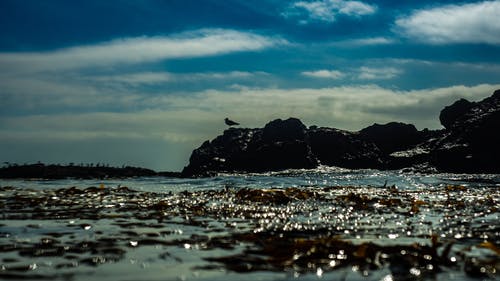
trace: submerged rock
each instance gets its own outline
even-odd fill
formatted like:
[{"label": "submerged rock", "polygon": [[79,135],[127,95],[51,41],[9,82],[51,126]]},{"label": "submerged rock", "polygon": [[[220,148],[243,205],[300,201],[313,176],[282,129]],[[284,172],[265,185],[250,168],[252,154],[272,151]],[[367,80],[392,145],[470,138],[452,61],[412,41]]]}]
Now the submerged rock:
[{"label": "submerged rock", "polygon": [[500,134],[496,133],[500,125],[500,89],[491,96],[479,102],[472,102],[462,99],[443,109],[440,115],[440,120],[445,129],[434,131],[425,129],[420,131],[416,129],[414,125],[395,122],[384,124],[374,124],[357,132],[351,132],[338,129],[312,126],[308,129],[298,118],[280,119],[271,121],[262,128],[247,129],[239,128],[230,128],[212,141],[207,141],[193,151],[188,166],[184,168],[182,175],[190,177],[213,175],[220,172],[262,172],[289,169],[312,168],[322,165],[335,166],[354,169],[364,168],[383,169],[397,169],[425,167],[425,171],[479,173],[500,173],[500,167],[497,163],[500,158]]}]

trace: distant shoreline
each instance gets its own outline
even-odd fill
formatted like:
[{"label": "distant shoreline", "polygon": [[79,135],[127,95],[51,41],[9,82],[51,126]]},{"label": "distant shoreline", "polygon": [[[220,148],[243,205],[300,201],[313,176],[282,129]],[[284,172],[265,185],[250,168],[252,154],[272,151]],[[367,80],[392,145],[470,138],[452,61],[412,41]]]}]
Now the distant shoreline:
[{"label": "distant shoreline", "polygon": [[182,177],[180,172],[163,171],[159,172],[145,168],[129,166],[117,167],[113,167],[106,165],[95,164],[77,165],[71,164],[67,165],[53,164],[36,163],[34,164],[25,164],[21,165],[15,164],[11,164],[0,168],[0,179],[67,179],[71,178],[78,179],[103,179],[122,178],[145,177],[153,177],[157,176],[166,177]]}]

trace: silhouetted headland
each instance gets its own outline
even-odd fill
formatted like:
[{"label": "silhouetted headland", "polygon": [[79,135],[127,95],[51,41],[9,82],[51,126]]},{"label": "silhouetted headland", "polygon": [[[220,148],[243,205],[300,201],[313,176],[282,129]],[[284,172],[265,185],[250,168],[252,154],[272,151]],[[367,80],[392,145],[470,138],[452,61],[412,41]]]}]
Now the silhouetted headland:
[{"label": "silhouetted headland", "polygon": [[193,151],[188,164],[181,174],[188,177],[210,176],[222,172],[262,172],[289,169],[316,168],[320,165],[335,166],[356,169],[368,168],[375,169],[405,169],[426,172],[483,173],[500,173],[500,145],[500,135],[497,131],[500,127],[500,90],[496,90],[493,95],[479,102],[472,102],[462,99],[443,109],[439,117],[444,130],[417,130],[414,125],[395,122],[384,124],[374,124],[357,132],[353,132],[331,128],[312,126],[308,128],[298,119],[292,118],[285,120],[278,119],[270,122],[263,128],[231,128],[211,141],[206,141],[198,148]]}]

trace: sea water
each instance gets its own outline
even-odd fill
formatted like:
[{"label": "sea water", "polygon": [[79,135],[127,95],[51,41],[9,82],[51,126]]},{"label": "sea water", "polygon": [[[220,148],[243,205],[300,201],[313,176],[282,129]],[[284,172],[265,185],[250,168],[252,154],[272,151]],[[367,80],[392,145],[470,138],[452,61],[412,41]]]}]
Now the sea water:
[{"label": "sea water", "polygon": [[0,205],[2,219],[0,223],[0,278],[8,280],[52,279],[59,280],[315,280],[323,279],[344,280],[423,280],[448,279],[461,280],[494,279],[499,277],[500,209],[500,175],[440,174],[425,174],[397,171],[353,170],[325,167],[312,170],[294,170],[257,174],[222,174],[216,177],[191,179],[158,177],[96,180],[0,180]]}]

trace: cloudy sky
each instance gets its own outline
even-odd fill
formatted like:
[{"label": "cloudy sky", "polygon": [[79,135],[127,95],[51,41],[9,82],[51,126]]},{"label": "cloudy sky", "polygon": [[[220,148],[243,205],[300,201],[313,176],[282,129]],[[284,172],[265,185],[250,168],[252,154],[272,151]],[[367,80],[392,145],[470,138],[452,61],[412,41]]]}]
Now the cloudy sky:
[{"label": "cloudy sky", "polygon": [[357,130],[372,124],[399,121],[414,123],[418,128],[439,129],[438,115],[441,108],[462,97],[479,101],[500,87],[500,1],[429,1],[423,0],[393,1],[302,0],[294,1],[272,0],[170,0],[166,1],[108,0],[69,1],[65,0],[1,0],[0,5],[0,160],[4,162],[89,163],[127,164],[161,170],[180,170],[187,162],[192,149],[224,132],[224,116],[238,121],[245,127],[261,127],[274,118],[298,117],[306,124]]}]

